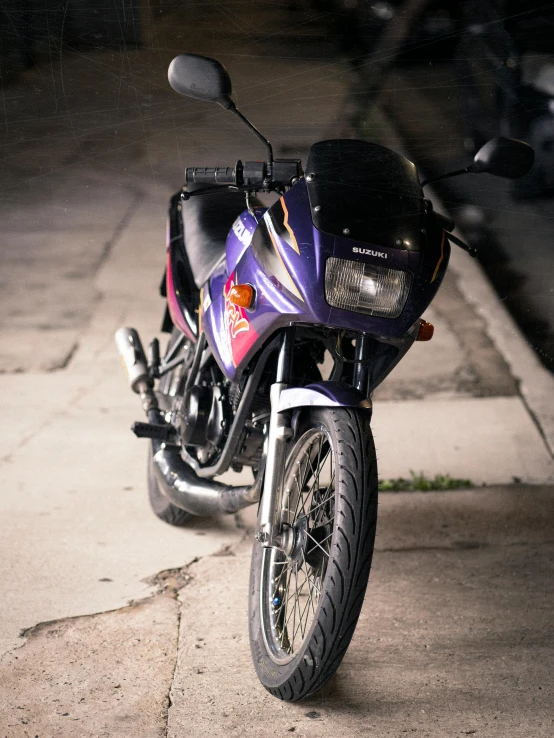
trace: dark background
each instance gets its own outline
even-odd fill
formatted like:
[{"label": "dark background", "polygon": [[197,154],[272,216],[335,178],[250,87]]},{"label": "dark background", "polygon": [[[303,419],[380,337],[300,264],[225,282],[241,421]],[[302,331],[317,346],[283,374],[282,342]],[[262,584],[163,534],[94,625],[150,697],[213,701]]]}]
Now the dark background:
[{"label": "dark background", "polygon": [[[229,68],[241,108],[277,143],[279,155],[304,154],[310,141],[326,134],[317,124],[331,105],[336,125],[331,134],[375,137],[375,113],[385,113],[400,136],[390,138],[414,160],[425,178],[464,166],[484,140],[496,135],[513,135],[531,142],[538,156],[533,172],[520,183],[469,175],[435,186],[438,194],[479,252],[479,258],[497,291],[546,367],[554,369],[553,189],[554,185],[554,3],[342,0],[300,0],[287,2],[132,0],[3,0],[0,4],[0,189],[2,293],[0,300],[2,326],[14,335],[30,326],[40,325],[55,341],[88,319],[95,297],[88,284],[109,250],[111,234],[136,204],[146,181],[165,204],[166,193],[180,185],[184,166],[230,163],[236,158],[261,155],[254,140],[219,108],[209,112],[206,136],[205,104],[186,105],[167,85],[166,70],[171,58],[182,50],[218,56]],[[6,358],[2,370],[24,370],[28,367]],[[336,96],[329,94],[329,77],[337,81]],[[281,93],[291,89],[286,106]],[[221,131],[214,146],[214,131]]]}]

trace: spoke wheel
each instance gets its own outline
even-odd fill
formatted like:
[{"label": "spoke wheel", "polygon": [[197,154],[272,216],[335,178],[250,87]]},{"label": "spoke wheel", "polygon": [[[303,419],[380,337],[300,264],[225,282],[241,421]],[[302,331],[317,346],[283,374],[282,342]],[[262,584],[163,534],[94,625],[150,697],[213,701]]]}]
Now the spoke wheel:
[{"label": "spoke wheel", "polygon": [[361,609],[368,580],[374,543],[377,508],[377,478],[375,453],[367,411],[317,408],[304,411],[290,446],[279,503],[283,537],[282,549],[267,549],[256,543],[253,551],[250,593],[250,635],[254,664],[261,682],[275,697],[293,702],[313,694],[330,678],[340,664],[352,636]]},{"label": "spoke wheel", "polygon": [[[172,504],[162,492],[154,475],[152,457],[152,447],[149,443],[147,466],[147,477],[149,501],[152,509],[158,518],[171,525],[177,527],[187,526],[194,516]],[[160,406],[165,412],[171,410],[175,395],[180,391],[190,360],[187,365],[180,365],[163,376],[160,380],[157,395]],[[171,351],[174,345],[181,337],[180,331],[174,328],[167,347],[166,355]],[[181,348],[181,352],[190,348],[185,343],[185,348]],[[192,350],[187,353],[192,354]]]},{"label": "spoke wheel", "polygon": [[288,464],[282,499],[281,519],[287,530],[288,552],[265,548],[262,567],[262,615],[268,652],[276,663],[288,663],[302,647],[315,616],[329,559],[334,517],[335,476],[333,455],[329,438],[323,426],[306,431],[295,447]]}]

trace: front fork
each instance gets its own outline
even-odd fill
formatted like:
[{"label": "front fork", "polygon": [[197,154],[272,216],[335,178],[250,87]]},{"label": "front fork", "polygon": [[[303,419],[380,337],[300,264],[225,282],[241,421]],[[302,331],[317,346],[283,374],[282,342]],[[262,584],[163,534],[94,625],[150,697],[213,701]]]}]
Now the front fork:
[{"label": "front fork", "polygon": [[264,547],[282,547],[282,530],[280,529],[279,492],[282,486],[286,460],[286,445],[293,432],[290,426],[290,418],[291,412],[279,412],[280,394],[288,387],[292,377],[292,371],[294,340],[294,327],[289,327],[284,330],[278,363],[276,381],[270,388],[270,399],[271,407],[268,438],[268,447],[263,491],[259,514],[256,538]]},{"label": "front fork", "polygon": [[[280,492],[283,484],[286,462],[287,442],[292,436],[291,419],[292,411],[279,411],[281,393],[288,388],[292,378],[294,339],[294,327],[289,327],[283,330],[283,340],[280,351],[276,379],[270,390],[271,411],[267,441],[267,451],[263,493],[260,506],[256,538],[265,548],[277,548],[289,554],[294,547],[294,534],[290,529],[282,527],[280,523]],[[368,364],[370,347],[368,336],[362,333],[356,341],[354,364],[354,385],[357,390],[367,397],[369,386],[369,371]]]}]

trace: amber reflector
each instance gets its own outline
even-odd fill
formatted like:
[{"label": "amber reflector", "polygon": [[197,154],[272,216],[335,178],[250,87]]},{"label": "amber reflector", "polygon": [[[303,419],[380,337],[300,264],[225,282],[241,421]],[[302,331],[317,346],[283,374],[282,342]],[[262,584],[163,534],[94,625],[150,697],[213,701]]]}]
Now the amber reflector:
[{"label": "amber reflector", "polygon": [[432,339],[434,332],[434,326],[426,321],[421,321],[421,323],[416,341],[428,341]]},{"label": "amber reflector", "polygon": [[228,298],[231,303],[239,307],[246,308],[250,308],[253,302],[254,294],[254,290],[249,284],[234,285],[229,292]]}]

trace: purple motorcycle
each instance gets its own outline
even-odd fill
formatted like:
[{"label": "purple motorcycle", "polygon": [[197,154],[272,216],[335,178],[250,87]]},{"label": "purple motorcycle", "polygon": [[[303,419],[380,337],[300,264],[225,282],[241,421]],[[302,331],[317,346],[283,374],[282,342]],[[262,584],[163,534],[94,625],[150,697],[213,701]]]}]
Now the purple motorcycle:
[{"label": "purple motorcycle", "polygon": [[[234,513],[249,505],[258,504],[258,519],[251,566],[249,621],[252,656],[259,679],[270,694],[287,701],[303,699],[322,687],[339,666],[354,632],[368,583],[376,529],[378,482],[375,450],[371,431],[372,393],[416,340],[429,340],[433,328],[420,317],[433,299],[445,275],[452,241],[475,254],[452,233],[453,221],[435,212],[423,193],[414,163],[386,148],[363,140],[329,140],[316,143],[310,148],[305,175],[298,160],[275,160],[270,142],[234,107],[228,73],[216,60],[183,53],[170,64],[168,81],[177,92],[197,99],[215,101],[239,117],[267,146],[267,162],[238,162],[232,167],[186,168],[186,185],[170,200],[166,271],[161,289],[167,303],[162,330],[171,334],[163,360],[157,338],[152,341],[148,360],[136,330],[122,327],[115,336],[133,390],[139,394],[148,421],[133,424],[136,436],[150,438],[149,493],[154,513],[171,525],[185,525],[192,517]],[[533,163],[533,150],[522,142],[501,138],[486,143],[467,169],[445,175],[486,172],[512,178],[524,175]],[[250,466],[253,482],[242,486],[228,486],[214,479],[229,469],[239,471]],[[259,193],[270,193],[274,203],[268,207],[256,198]]]}]

